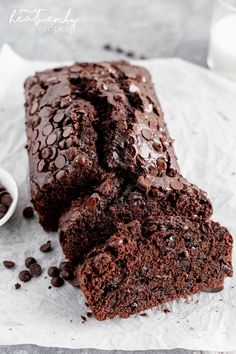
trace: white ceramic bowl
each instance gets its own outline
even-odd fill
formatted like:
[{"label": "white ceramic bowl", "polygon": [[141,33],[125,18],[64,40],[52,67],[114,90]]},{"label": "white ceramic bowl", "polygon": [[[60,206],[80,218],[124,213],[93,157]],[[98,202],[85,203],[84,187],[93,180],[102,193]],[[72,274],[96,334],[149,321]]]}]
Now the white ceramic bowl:
[{"label": "white ceramic bowl", "polygon": [[16,182],[12,176],[4,169],[0,167],[0,185],[1,185],[6,188],[8,192],[9,192],[13,200],[7,212],[4,216],[4,217],[0,219],[0,227],[6,223],[14,213],[15,210],[17,205],[18,199],[18,188]]}]

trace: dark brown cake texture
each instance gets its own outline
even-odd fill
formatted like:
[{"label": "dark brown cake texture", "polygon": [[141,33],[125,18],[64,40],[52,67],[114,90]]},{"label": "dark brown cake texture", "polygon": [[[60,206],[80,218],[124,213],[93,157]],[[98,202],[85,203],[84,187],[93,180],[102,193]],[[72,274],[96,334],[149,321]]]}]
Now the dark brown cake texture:
[{"label": "dark brown cake texture", "polygon": [[174,299],[193,294],[200,291],[222,287],[226,276],[232,276],[231,256],[232,238],[228,231],[217,223],[212,221],[206,221],[200,224],[178,217],[159,217],[158,219],[148,218],[142,226],[137,220],[127,224],[119,224],[117,233],[102,245],[90,252],[82,265],[78,267],[78,280],[85,295],[90,308],[98,321],[119,316],[124,318]]},{"label": "dark brown cake texture", "polygon": [[228,231],[217,223],[209,220],[212,214],[212,206],[205,193],[181,175],[173,147],[173,143],[165,124],[162,110],[155,94],[150,75],[146,69],[131,65],[125,61],[85,63],[45,71],[28,78],[25,83],[27,148],[29,156],[31,193],[32,202],[42,225],[47,230],[59,230],[61,246],[68,260],[78,266],[78,280],[97,319],[112,318],[116,316],[126,317],[167,301],[200,291],[223,286],[224,277],[232,275],[231,257],[232,249],[232,239]]}]

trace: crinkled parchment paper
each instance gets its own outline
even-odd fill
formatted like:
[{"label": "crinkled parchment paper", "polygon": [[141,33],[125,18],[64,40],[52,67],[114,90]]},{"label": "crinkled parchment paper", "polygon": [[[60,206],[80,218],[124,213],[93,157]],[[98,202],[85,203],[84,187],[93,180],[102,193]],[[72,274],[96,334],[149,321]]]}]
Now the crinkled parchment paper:
[{"label": "crinkled parchment paper", "polygon": [[[53,346],[73,348],[88,348],[136,350],[141,349],[169,349],[177,347],[192,349],[222,351],[236,350],[236,278],[226,280],[225,289],[218,294],[203,293],[165,305],[171,312],[165,313],[161,308],[147,311],[148,317],[137,316],[124,320],[118,319],[98,323],[93,317],[83,324],[80,316],[86,314],[85,300],[80,290],[74,288],[68,284],[61,288],[47,289],[50,281],[46,276],[46,270],[48,266],[57,264],[63,257],[56,234],[46,234],[35,220],[28,221],[22,218],[22,211],[29,201],[27,156],[25,149],[23,80],[35,71],[59,64],[27,61],[16,55],[6,44],[0,53],[0,166],[5,168],[16,178],[20,192],[19,204],[15,214],[7,225],[0,228],[0,344],[15,344],[30,343],[46,346]],[[183,175],[208,192],[214,206],[214,218],[229,228],[232,234],[236,234],[236,85],[206,70],[179,59],[156,59],[141,63],[151,71],[158,95],[162,104],[171,135],[176,140],[175,147]],[[18,291],[14,288],[18,273],[23,267],[25,257],[30,255],[35,256],[43,267],[44,275],[24,284]],[[48,239],[52,240],[54,251],[45,255],[38,250],[40,245]],[[17,267],[13,270],[6,270],[1,263],[5,259],[15,260]]]}]

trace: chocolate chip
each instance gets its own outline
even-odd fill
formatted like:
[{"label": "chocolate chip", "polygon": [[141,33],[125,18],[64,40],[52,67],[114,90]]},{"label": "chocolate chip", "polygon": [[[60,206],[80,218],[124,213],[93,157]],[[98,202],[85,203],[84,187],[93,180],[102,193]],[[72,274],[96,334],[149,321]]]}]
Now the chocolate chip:
[{"label": "chocolate chip", "polygon": [[35,263],[36,263],[36,262],[35,258],[31,257],[27,257],[25,260],[25,266],[28,268],[30,268],[31,265]]},{"label": "chocolate chip", "polygon": [[66,280],[70,280],[73,279],[73,273],[69,270],[63,269],[61,272],[62,277]]},{"label": "chocolate chip", "polygon": [[61,287],[64,283],[64,282],[63,278],[59,277],[53,277],[51,280],[51,282],[52,286],[57,287]]},{"label": "chocolate chip", "polygon": [[37,110],[38,106],[38,102],[35,100],[32,105],[30,110],[30,114],[33,115]]},{"label": "chocolate chip", "polygon": [[69,86],[67,85],[66,85],[62,87],[59,94],[60,94],[61,98],[62,97],[69,95],[70,95],[71,91]]},{"label": "chocolate chip", "polygon": [[132,129],[137,136],[141,131],[141,128],[139,124],[138,123],[134,123],[132,127]]},{"label": "chocolate chip", "polygon": [[157,128],[157,119],[154,117],[150,117],[149,121],[148,125],[149,123],[149,126],[152,130]]},{"label": "chocolate chip", "polygon": [[10,269],[14,267],[15,265],[15,263],[14,262],[9,260],[5,260],[4,262],[3,260],[3,266],[4,264],[5,268]]},{"label": "chocolate chip", "polygon": [[87,312],[87,317],[89,318],[93,317],[93,316],[92,312]]},{"label": "chocolate chip", "polygon": [[153,148],[158,152],[162,152],[163,151],[162,144],[159,142],[153,142]]},{"label": "chocolate chip", "polygon": [[163,159],[159,158],[158,158],[156,162],[157,166],[162,170],[166,170],[167,169],[167,165],[165,161]]},{"label": "chocolate chip", "polygon": [[17,283],[15,285],[15,289],[17,290],[21,288],[21,284]]},{"label": "chocolate chip", "polygon": [[51,243],[49,240],[48,242],[44,244],[40,247],[40,251],[44,253],[50,252],[52,250]]},{"label": "chocolate chip", "polygon": [[140,150],[139,152],[141,157],[145,159],[149,157],[149,152],[150,154],[149,148],[145,145],[147,144],[143,144],[142,146],[141,144]]},{"label": "chocolate chip", "polygon": [[33,277],[37,277],[41,275],[42,271],[42,269],[40,265],[36,263],[34,263],[30,265],[29,270],[31,274]]},{"label": "chocolate chip", "polygon": [[74,268],[72,263],[70,262],[69,262],[64,261],[60,263],[59,266],[59,270],[60,272],[64,272],[66,271],[74,273],[73,272],[73,268]]},{"label": "chocolate chip", "polygon": [[50,135],[53,130],[53,126],[50,124],[49,124],[45,126],[42,131],[42,134],[46,136]]},{"label": "chocolate chip", "polygon": [[54,160],[55,156],[56,158],[57,151],[56,147],[51,147],[51,153],[50,160]]},{"label": "chocolate chip", "polygon": [[117,54],[118,53],[123,53],[124,52],[122,48],[118,47],[116,49]]},{"label": "chocolate chip", "polygon": [[19,275],[19,279],[24,282],[29,282],[27,281],[31,280],[32,276],[28,270],[24,270],[20,272]]},{"label": "chocolate chip", "polygon": [[33,155],[36,154],[40,146],[40,142],[38,141],[36,142],[35,142],[32,149],[32,153]]},{"label": "chocolate chip", "polygon": [[37,139],[38,135],[38,131],[39,130],[35,129],[32,134],[31,137],[31,141],[33,142]]},{"label": "chocolate chip", "polygon": [[57,135],[54,133],[53,133],[49,135],[46,141],[48,145],[52,145],[56,142],[57,138]]},{"label": "chocolate chip", "polygon": [[133,51],[129,51],[126,53],[127,57],[134,57],[135,56]]},{"label": "chocolate chip", "polygon": [[213,288],[205,291],[211,293],[216,293],[221,292],[224,288],[224,286],[220,286],[222,287]]},{"label": "chocolate chip", "polygon": [[56,159],[55,160],[55,166],[60,169],[61,169],[65,166],[66,162],[66,159],[64,155],[58,155]]},{"label": "chocolate chip", "polygon": [[112,48],[110,44],[105,44],[103,47],[104,49],[109,51],[113,49]]},{"label": "chocolate chip", "polygon": [[9,207],[11,205],[12,201],[12,196],[11,198],[10,194],[5,194],[5,195],[1,197],[1,203],[7,207]]},{"label": "chocolate chip", "polygon": [[68,126],[64,129],[63,134],[64,139],[65,138],[69,136],[73,131],[73,128],[70,126]]},{"label": "chocolate chip", "polygon": [[41,153],[41,155],[43,159],[48,159],[51,155],[52,152],[50,148],[48,147],[47,147],[43,149]]},{"label": "chocolate chip", "polygon": [[75,165],[78,166],[82,166],[84,165],[86,160],[84,156],[80,154],[81,155],[77,155],[74,160]]},{"label": "chocolate chip", "polygon": [[70,72],[75,73],[79,72],[81,69],[82,68],[78,65],[73,65],[75,66],[70,67]]},{"label": "chocolate chip", "polygon": [[67,148],[71,147],[73,144],[73,139],[71,138],[69,138],[66,140],[66,144]]},{"label": "chocolate chip", "polygon": [[33,128],[35,128],[40,124],[41,120],[42,119],[38,116],[34,116],[31,120],[31,124]]},{"label": "chocolate chip", "polygon": [[64,112],[57,112],[55,116],[53,117],[53,121],[56,123],[58,123],[62,121],[64,117]]},{"label": "chocolate chip", "polygon": [[59,171],[56,175],[56,179],[58,180],[62,180],[66,175],[66,171],[64,170]]},{"label": "chocolate chip", "polygon": [[142,133],[143,137],[147,140],[150,140],[152,137],[152,133],[150,129],[146,128],[144,128],[143,130],[142,128]]},{"label": "chocolate chip", "polygon": [[175,190],[179,190],[183,189],[183,184],[179,181],[176,179],[175,178],[172,182],[171,180],[170,187]]},{"label": "chocolate chip", "polygon": [[34,211],[33,207],[29,206],[27,207],[23,210],[23,216],[27,219],[34,217]]},{"label": "chocolate chip", "polygon": [[148,59],[147,58],[147,57],[143,55],[142,55],[138,58],[142,60]]},{"label": "chocolate chip", "polygon": [[57,267],[53,266],[53,267],[48,268],[48,271],[47,272],[50,277],[58,277],[60,273],[59,269]]},{"label": "chocolate chip", "polygon": [[85,316],[81,315],[81,319],[85,322],[87,321],[87,318]]},{"label": "chocolate chip", "polygon": [[137,181],[138,185],[141,187],[145,188],[145,189],[149,188],[152,184],[152,178],[148,176],[144,177],[145,176],[140,176]]},{"label": "chocolate chip", "polygon": [[5,215],[7,211],[7,207],[3,204],[0,204],[0,213]]},{"label": "chocolate chip", "polygon": [[43,159],[39,161],[38,166],[38,172],[42,172],[45,166],[45,162]]}]

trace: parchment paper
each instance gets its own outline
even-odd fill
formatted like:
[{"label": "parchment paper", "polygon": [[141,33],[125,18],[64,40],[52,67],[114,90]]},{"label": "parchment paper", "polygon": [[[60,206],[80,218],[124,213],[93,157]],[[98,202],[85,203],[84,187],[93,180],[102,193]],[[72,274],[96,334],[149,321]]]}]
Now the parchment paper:
[{"label": "parchment paper", "polygon": [[[48,266],[58,264],[63,258],[56,234],[46,234],[36,220],[28,221],[22,218],[22,211],[29,201],[27,156],[25,152],[23,80],[29,75],[39,70],[59,64],[27,61],[16,55],[6,44],[0,53],[0,165],[8,170],[16,178],[20,192],[19,204],[15,214],[7,225],[0,228],[0,344],[14,344],[31,343],[43,346],[53,346],[74,348],[122,349],[127,350],[185,348],[199,350],[225,351],[236,350],[236,278],[226,280],[224,292],[214,294],[204,293],[171,303],[161,308],[147,311],[148,317],[137,316],[124,320],[118,319],[98,323],[93,317],[83,324],[80,316],[86,314],[85,300],[80,290],[68,284],[61,288],[48,289],[49,281],[46,272]],[[236,175],[236,85],[206,70],[179,59],[156,59],[138,63],[145,66],[151,71],[158,95],[161,101],[171,135],[176,140],[175,147],[183,175],[208,192],[214,206],[214,218],[229,228],[232,234],[236,235],[236,197],[235,193]],[[17,281],[18,272],[24,268],[24,258],[31,255],[35,257],[43,267],[44,275],[22,285],[21,289],[15,290],[14,285]],[[52,240],[54,251],[48,254],[43,254],[38,250],[40,245],[48,239]],[[6,259],[15,260],[17,267],[13,270],[6,270],[1,263]],[[171,312],[165,313],[163,308],[168,308]]]}]

